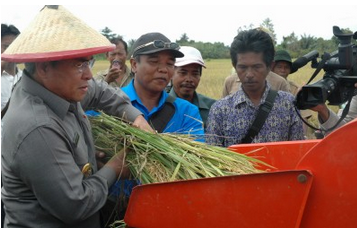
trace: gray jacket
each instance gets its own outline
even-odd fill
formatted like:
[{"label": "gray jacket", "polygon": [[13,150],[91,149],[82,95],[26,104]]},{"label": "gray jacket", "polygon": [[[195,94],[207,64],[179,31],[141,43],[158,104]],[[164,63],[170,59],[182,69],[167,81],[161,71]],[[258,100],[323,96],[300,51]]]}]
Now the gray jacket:
[{"label": "gray jacket", "polygon": [[[9,108],[4,118],[3,134],[1,147],[2,155],[2,199],[5,205],[5,227],[35,227],[67,228],[74,227],[96,228],[100,227],[99,211],[106,201],[109,187],[117,179],[114,170],[104,167],[97,172],[94,146],[89,122],[80,103],[71,103],[54,94],[43,87],[27,75],[23,75],[22,79],[16,87],[12,95]],[[90,87],[86,96],[82,103],[83,108],[92,108],[96,107],[109,113],[120,116],[124,114],[132,121],[142,113],[132,106],[127,96],[120,90],[116,90],[105,83],[99,83],[92,80],[88,82]],[[84,166],[89,163],[91,165],[93,174],[87,177],[82,172]]]}]

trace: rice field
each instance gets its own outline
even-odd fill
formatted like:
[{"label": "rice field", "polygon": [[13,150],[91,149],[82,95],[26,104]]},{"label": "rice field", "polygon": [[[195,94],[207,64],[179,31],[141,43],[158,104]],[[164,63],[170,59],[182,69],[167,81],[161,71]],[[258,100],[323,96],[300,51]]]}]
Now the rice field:
[{"label": "rice field", "polygon": [[[230,59],[213,59],[209,60],[204,60],[207,68],[203,70],[201,80],[199,85],[197,89],[197,92],[216,99],[220,99],[222,96],[222,91],[224,83],[225,78],[232,73],[232,67]],[[309,80],[311,76],[315,70],[308,64],[293,74],[289,75],[289,80],[293,81],[299,85],[305,85]],[[100,60],[95,63],[92,70],[93,74],[108,67],[108,62],[105,60]],[[314,126],[318,126],[317,118],[315,113],[310,119],[310,123]],[[314,139],[313,129],[309,129],[307,137],[310,139]],[[323,71],[321,71],[317,77],[312,81],[315,82],[323,78]],[[337,106],[331,106],[332,109],[337,112],[338,108]]]},{"label": "rice field", "polygon": [[[198,92],[215,99],[220,99],[222,96],[222,91],[224,83],[225,78],[232,73],[232,65],[230,59],[215,59],[211,60],[204,60],[207,67],[206,69],[203,69],[201,80],[199,85],[196,92]],[[295,82],[299,85],[303,85],[308,82],[315,69],[311,68],[308,64],[306,66],[300,69],[295,73],[290,75],[289,79]],[[108,66],[108,62],[105,60],[100,60],[95,62],[92,71],[94,75],[99,71],[106,69]],[[321,73],[316,77],[314,81],[320,80],[323,76],[323,72],[319,72]]]}]

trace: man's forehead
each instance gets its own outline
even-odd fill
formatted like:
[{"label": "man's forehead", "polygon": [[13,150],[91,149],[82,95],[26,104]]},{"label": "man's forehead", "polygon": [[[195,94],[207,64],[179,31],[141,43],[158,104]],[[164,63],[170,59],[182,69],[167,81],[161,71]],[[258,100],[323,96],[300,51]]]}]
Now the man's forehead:
[{"label": "man's forehead", "polygon": [[89,56],[85,57],[75,58],[70,59],[60,60],[58,62],[60,61],[65,62],[80,62],[89,61],[95,58],[92,57],[94,56]]},{"label": "man's forehead", "polygon": [[85,56],[87,57],[82,57],[74,59],[74,60],[81,61],[88,61],[93,59],[95,57],[91,56]]},{"label": "man's forehead", "polygon": [[202,66],[200,64],[196,63],[191,63],[181,66],[176,66],[177,69],[188,70],[199,70]]}]

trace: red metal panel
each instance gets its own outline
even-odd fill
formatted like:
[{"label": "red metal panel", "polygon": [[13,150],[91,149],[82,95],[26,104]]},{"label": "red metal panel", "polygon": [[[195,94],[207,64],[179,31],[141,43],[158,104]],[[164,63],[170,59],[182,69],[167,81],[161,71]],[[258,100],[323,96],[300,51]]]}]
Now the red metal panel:
[{"label": "red metal panel", "polygon": [[303,218],[301,227],[306,228],[353,228],[357,227],[357,144],[355,140],[357,140],[357,118],[356,120],[336,130],[314,147],[302,158],[301,162],[297,165],[297,169],[310,169],[314,176],[314,181]]},{"label": "red metal panel", "polygon": [[[187,227],[204,228],[209,227],[272,228],[289,227],[316,228],[335,227],[352,228],[357,227],[357,180],[355,176],[357,172],[357,142],[357,119],[332,133],[323,140],[283,142],[236,146],[235,149],[250,151],[255,147],[263,148],[258,156],[263,156],[262,160],[276,167],[280,170],[266,173],[214,178],[166,183],[140,186],[134,189],[125,218],[127,225],[131,227],[173,227]],[[312,184],[312,176],[305,170],[310,170],[314,177],[314,181]]]},{"label": "red metal panel", "polygon": [[233,145],[228,148],[233,151],[251,156],[256,158],[274,167],[274,168],[268,166],[260,165],[258,168],[265,171],[290,170],[294,170],[296,166],[304,155],[314,146],[322,140],[303,140],[301,141],[295,141],[273,142],[265,143],[247,144],[243,144]]},{"label": "red metal panel", "polygon": [[286,171],[244,175],[212,178],[145,185],[134,188],[125,217],[126,224],[131,227],[150,228],[166,227],[175,228],[198,228],[217,227],[264,228],[268,227],[281,228],[291,228],[299,226],[313,178],[308,171]]}]

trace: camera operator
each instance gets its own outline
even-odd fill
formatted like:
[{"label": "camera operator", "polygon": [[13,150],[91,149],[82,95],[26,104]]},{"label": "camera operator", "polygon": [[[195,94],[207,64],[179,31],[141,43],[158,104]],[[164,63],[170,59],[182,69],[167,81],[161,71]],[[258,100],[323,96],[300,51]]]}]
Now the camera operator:
[{"label": "camera operator", "polygon": [[[338,121],[341,116],[342,112],[342,110],[339,111],[338,114],[334,113],[331,109],[328,108],[326,104],[320,104],[310,109],[318,113],[318,119],[321,126],[321,129],[326,130],[327,130],[334,126]],[[357,116],[357,95],[356,95],[352,98],[349,110],[345,118],[337,125],[335,129],[342,126],[343,125],[356,118]],[[326,131],[325,135],[326,134],[328,134],[332,131]],[[357,82],[355,85],[356,89],[357,87]]]}]

